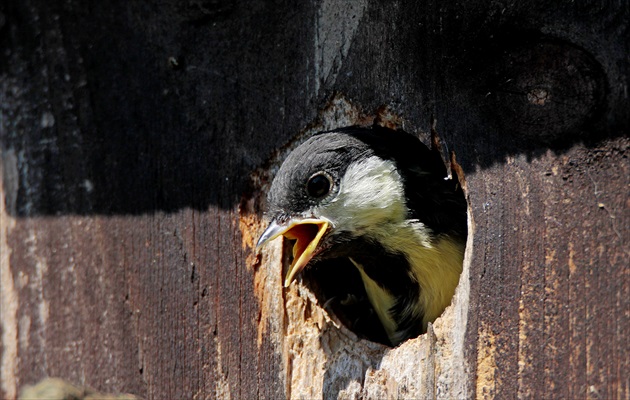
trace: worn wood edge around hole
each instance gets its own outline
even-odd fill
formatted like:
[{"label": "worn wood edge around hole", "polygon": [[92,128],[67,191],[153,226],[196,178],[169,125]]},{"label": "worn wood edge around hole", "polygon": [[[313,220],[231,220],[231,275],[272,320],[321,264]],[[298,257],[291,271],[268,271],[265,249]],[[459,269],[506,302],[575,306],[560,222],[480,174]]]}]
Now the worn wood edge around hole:
[{"label": "worn wood edge around hole", "polygon": [[[393,349],[359,338],[321,308],[313,293],[298,280],[287,289],[283,289],[281,279],[283,267],[283,240],[277,240],[258,252],[254,251],[255,241],[264,229],[266,223],[262,213],[272,176],[288,153],[313,133],[345,126],[372,123],[401,126],[402,120],[385,107],[380,108],[372,118],[340,94],[336,94],[321,112],[319,119],[274,154],[266,165],[252,174],[252,192],[241,201],[241,230],[243,234],[243,246],[252,249],[247,261],[255,277],[255,291],[260,303],[260,316],[258,326],[258,341],[259,349],[264,337],[269,337],[275,350],[282,353],[282,372],[288,398],[311,398],[332,397],[345,398],[418,397],[456,398],[467,397],[469,391],[468,368],[464,356],[464,339],[467,321],[469,290],[469,268],[472,251],[473,226],[470,211],[468,215],[469,232],[463,271],[451,305],[430,327],[428,333],[408,341]],[[451,163],[457,171],[461,185],[465,185],[463,173],[453,156]]]},{"label": "worn wood edge around hole", "polygon": [[470,366],[467,361],[466,354],[466,334],[468,326],[468,318],[470,307],[470,271],[473,258],[475,227],[465,174],[453,151],[449,155],[450,168],[449,173],[454,173],[463,191],[467,204],[467,236],[462,273],[451,304],[436,322],[434,328],[438,337],[443,337],[442,341],[438,341],[438,366],[436,367],[438,378],[436,382],[436,397],[445,398],[469,398],[471,395],[470,391],[473,385]]}]

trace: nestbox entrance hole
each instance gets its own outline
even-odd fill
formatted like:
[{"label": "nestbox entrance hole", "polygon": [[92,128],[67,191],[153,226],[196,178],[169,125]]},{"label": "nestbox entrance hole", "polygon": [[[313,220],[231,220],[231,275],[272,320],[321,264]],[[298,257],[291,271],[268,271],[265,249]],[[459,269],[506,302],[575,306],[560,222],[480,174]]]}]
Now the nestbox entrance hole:
[{"label": "nestbox entrance hole", "polygon": [[[387,335],[374,309],[369,300],[359,270],[347,259],[328,259],[311,264],[300,273],[299,278],[303,283],[316,297],[320,306],[347,328],[361,338],[386,345],[391,345]],[[442,157],[435,156],[436,162],[446,164],[444,180],[451,179],[455,181],[458,195],[467,204],[462,184],[464,181],[463,172],[452,156],[446,163]],[[286,271],[293,260],[292,251],[294,241],[285,238],[283,271]],[[467,232],[462,239],[464,246],[467,238]],[[463,222],[467,228],[467,221]]]}]

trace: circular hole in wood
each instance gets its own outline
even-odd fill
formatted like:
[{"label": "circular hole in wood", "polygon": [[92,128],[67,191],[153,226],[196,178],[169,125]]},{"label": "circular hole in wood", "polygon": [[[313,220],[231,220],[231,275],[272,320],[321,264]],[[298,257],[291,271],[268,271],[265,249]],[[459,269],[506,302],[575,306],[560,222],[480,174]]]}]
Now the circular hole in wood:
[{"label": "circular hole in wood", "polygon": [[[427,321],[416,321],[417,325],[410,329],[404,340],[392,343],[366,292],[364,280],[358,269],[349,259],[343,258],[325,259],[312,263],[300,273],[301,280],[314,294],[320,306],[350,330],[361,338],[387,345],[398,344],[425,332]],[[457,215],[457,222],[451,222],[457,225],[458,250],[462,252],[459,264],[459,272],[454,280],[442,283],[451,296],[457,285],[462,266],[467,233],[467,224],[466,217],[467,203],[457,174],[454,170],[450,179],[439,152],[427,150],[422,156],[430,155],[431,171],[441,171],[436,178],[435,187],[428,189],[424,187],[410,188],[410,190],[427,191],[426,196],[432,199],[422,206],[431,208],[432,202],[442,203],[441,199],[447,199],[446,203],[452,202],[452,209],[449,209],[450,205],[440,209],[440,213]],[[455,237],[455,233],[450,231],[431,232],[433,246],[440,247],[436,243],[451,235]],[[423,267],[432,274],[441,275],[439,264],[428,261]],[[291,251],[294,243],[288,243],[285,255],[286,271],[292,260]],[[419,285],[419,291],[413,295],[420,296],[423,290],[430,290]],[[437,190],[451,190],[453,193],[443,193],[441,198]],[[451,300],[450,296],[439,312],[439,316]],[[390,265],[382,265],[385,275]],[[397,313],[396,309],[392,308],[392,313]],[[427,322],[433,322],[437,316]],[[427,208],[423,213],[430,212]],[[441,203],[439,207],[444,207]]]}]

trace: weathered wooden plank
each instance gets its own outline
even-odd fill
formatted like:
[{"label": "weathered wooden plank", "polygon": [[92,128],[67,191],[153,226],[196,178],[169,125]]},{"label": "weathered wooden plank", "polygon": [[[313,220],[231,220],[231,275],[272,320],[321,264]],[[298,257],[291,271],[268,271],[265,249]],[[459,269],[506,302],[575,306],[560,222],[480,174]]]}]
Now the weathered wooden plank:
[{"label": "weathered wooden plank", "polygon": [[[625,378],[614,371],[623,370],[628,349],[622,331],[629,321],[623,316],[629,307],[625,295],[627,291],[627,256],[618,224],[628,224],[627,194],[617,185],[628,180],[629,166],[625,155],[629,141],[622,139],[597,150],[578,147],[562,155],[548,154],[536,160],[512,159],[499,177],[484,174],[467,179],[471,188],[478,179],[478,215],[501,239],[485,238],[486,253],[495,253],[491,246],[500,246],[503,250],[499,260],[480,262],[486,268],[472,274],[471,286],[481,288],[475,297],[484,313],[478,316],[478,352],[483,355],[488,341],[495,340],[492,352],[497,369],[481,376],[482,382],[495,384],[495,395],[532,397],[545,396],[559,397],[614,396],[624,393],[623,382]],[[606,168],[592,161],[593,157],[605,159]],[[478,365],[488,362],[478,354]],[[496,197],[510,200],[498,204]]]},{"label": "weathered wooden plank", "polygon": [[[243,129],[243,115],[279,114],[278,103],[260,104],[249,95],[264,92],[263,85],[233,79],[228,64],[237,64],[245,51],[229,54],[235,47],[224,39],[245,40],[231,32],[248,23],[242,18],[222,29],[210,28],[214,20],[225,20],[225,12],[193,4],[181,8],[175,3],[155,14],[143,4],[108,7],[62,2],[15,2],[3,7],[8,61],[3,67],[3,128],[2,133],[3,181],[10,204],[1,230],[8,240],[2,254],[12,253],[3,265],[3,278],[18,285],[19,311],[6,332],[18,335],[2,345],[4,361],[2,394],[14,396],[18,387],[51,374],[109,391],[123,390],[149,397],[214,398],[217,393],[237,398],[278,397],[284,388],[277,373],[257,361],[254,324],[258,306],[252,294],[252,276],[243,261],[234,210],[244,183],[244,170],[267,156],[262,152],[248,155],[244,146],[252,137],[224,133],[249,130],[253,138],[275,128]],[[178,26],[180,37],[168,39],[176,46],[156,51],[148,31],[155,32],[157,26]],[[202,61],[189,49],[185,65],[177,52],[188,45],[204,47]],[[241,70],[286,74],[287,68],[269,67],[263,70],[249,62]],[[191,45],[199,17],[209,36]],[[176,106],[183,90],[194,107]],[[177,68],[168,62],[170,55],[179,59]],[[197,77],[181,80],[182,71]],[[276,118],[288,125],[292,116]],[[274,143],[258,140],[270,150]],[[260,384],[256,375],[269,377]]]}]

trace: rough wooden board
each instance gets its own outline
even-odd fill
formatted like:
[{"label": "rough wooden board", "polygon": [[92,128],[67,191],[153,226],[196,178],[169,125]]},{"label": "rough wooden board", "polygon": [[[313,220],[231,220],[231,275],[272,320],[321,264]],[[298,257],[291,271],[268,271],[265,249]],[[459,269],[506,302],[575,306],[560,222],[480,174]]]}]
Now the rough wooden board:
[{"label": "rough wooden board", "polygon": [[[475,233],[470,249],[470,293],[452,318],[436,325],[436,337],[409,344],[410,354],[427,350],[423,342],[434,340],[436,359],[450,353],[447,337],[465,359],[444,357],[434,364],[436,386],[422,386],[427,394],[588,397],[628,397],[628,318],[628,126],[628,7],[595,2],[385,2],[347,1],[338,9],[332,1],[303,2],[297,7],[281,3],[236,3],[225,1],[104,2],[23,0],[0,3],[0,142],[4,210],[0,217],[2,327],[0,395],[10,397],[22,386],[52,374],[107,392],[128,392],[151,398],[171,396],[282,398],[291,393],[283,325],[265,320],[281,310],[274,279],[254,268],[257,256],[243,245],[240,205],[250,174],[312,122],[335,92],[340,92],[366,114],[384,105],[427,142],[432,122],[449,150],[454,150],[467,178]],[[394,393],[398,388],[377,383],[398,381],[383,369],[369,369],[365,383],[339,376],[345,393]],[[448,383],[458,380],[459,389],[450,393]]]},{"label": "rough wooden board", "polygon": [[[8,52],[7,62],[2,64],[2,161],[11,167],[3,182],[10,203],[3,223],[3,256],[11,250],[10,258],[3,266],[3,279],[13,279],[20,302],[6,301],[19,309],[15,320],[3,320],[3,332],[9,337],[1,352],[9,368],[3,370],[3,394],[13,394],[21,386],[47,376],[59,376],[109,392],[126,391],[151,398],[222,397],[284,397],[276,355],[266,339],[259,349],[255,343],[258,305],[253,294],[253,278],[242,253],[236,210],[248,167],[261,162],[273,148],[266,134],[294,118],[290,100],[284,118],[275,101],[262,108],[251,95],[270,91],[254,84],[226,77],[251,49],[232,54],[230,40],[247,40],[236,33],[249,23],[238,18],[215,37],[195,38],[197,20],[210,32],[212,24],[225,18],[223,9],[209,10],[202,4],[181,5],[178,1],[160,8],[148,3],[120,4],[116,6],[35,1],[3,3],[3,46]],[[277,124],[254,132],[239,121],[260,120],[277,115]],[[260,65],[245,61],[240,68],[241,75],[262,73]],[[281,60],[281,67],[269,66],[266,70],[288,81],[287,63]],[[187,46],[205,48],[200,57],[216,61],[203,64]],[[248,151],[250,141],[266,143],[259,153]],[[173,69],[168,57],[176,55],[183,70]],[[287,34],[289,30],[275,26],[268,34]],[[160,40],[154,35],[156,26],[164,29]],[[178,104],[184,91],[189,105]],[[16,224],[9,234],[4,221]],[[269,88],[279,82],[269,74]],[[187,64],[178,54],[183,46]]]},{"label": "rough wooden board", "polygon": [[[493,233],[482,239],[477,235],[471,273],[472,305],[483,313],[471,313],[471,338],[477,336],[477,389],[502,397],[561,397],[572,398],[625,396],[628,392],[627,361],[630,356],[626,333],[630,325],[627,311],[630,307],[628,268],[630,256],[627,242],[630,213],[627,188],[630,183],[630,164],[627,159],[629,139],[619,139],[599,148],[590,149],[579,146],[561,155],[549,153],[538,159],[527,161],[523,156],[510,158],[498,174],[488,170],[467,178],[477,229]],[[496,367],[487,369],[489,363]]]}]

